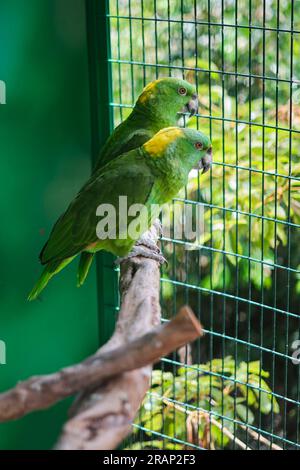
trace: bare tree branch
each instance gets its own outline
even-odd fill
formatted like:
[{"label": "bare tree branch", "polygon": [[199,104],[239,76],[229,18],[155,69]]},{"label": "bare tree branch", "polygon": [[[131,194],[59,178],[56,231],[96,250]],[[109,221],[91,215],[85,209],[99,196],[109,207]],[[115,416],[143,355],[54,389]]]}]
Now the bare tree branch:
[{"label": "bare tree branch", "polygon": [[158,361],[163,356],[168,354],[187,341],[192,341],[201,334],[201,328],[188,308],[184,307],[170,323],[160,325],[141,337],[134,340],[130,343],[116,348],[110,351],[98,353],[78,364],[63,369],[52,374],[34,377],[20,383],[13,389],[0,395],[0,422],[19,418],[35,410],[47,408],[63,398],[76,393],[82,390],[82,383],[86,386],[94,386],[110,378],[126,371],[133,370]]},{"label": "bare tree branch", "polygon": [[[148,365],[117,376],[105,384],[89,391],[79,398],[72,409],[73,417],[65,424],[63,433],[56,447],[63,450],[74,449],[92,450],[97,449],[115,449],[131,431],[131,425],[146,393],[149,388],[152,367]],[[159,267],[157,262],[144,258],[134,258],[121,265],[120,287],[122,298],[122,305],[114,336],[100,351],[112,351],[115,345],[123,344],[128,345],[137,337],[149,330],[160,321],[159,288]],[[172,346],[169,351],[177,349],[175,345],[189,343],[188,336],[193,340],[202,334],[201,326],[189,308],[184,306],[175,318],[169,323],[158,327],[154,331],[160,331],[160,335],[153,336],[153,341],[146,346],[147,350],[153,348],[152,355],[166,345]],[[148,343],[149,333],[142,338]],[[144,345],[140,350],[139,354],[143,354]]]},{"label": "bare tree branch", "polygon": [[[73,416],[66,424],[56,449],[112,449],[118,446],[130,431],[132,422],[150,384],[152,364],[164,356],[202,335],[201,325],[188,307],[183,307],[175,318],[168,323],[160,324],[159,284],[160,275],[158,262],[146,257],[132,257],[121,264],[120,290],[121,294],[121,308],[115,331],[111,339],[92,356],[80,363],[63,369],[53,374],[34,377],[18,384],[15,388],[0,395],[0,422],[19,418],[32,411],[45,408],[70,395],[81,392],[71,409]],[[158,231],[155,226],[149,231],[148,236],[153,245],[157,240]]]}]

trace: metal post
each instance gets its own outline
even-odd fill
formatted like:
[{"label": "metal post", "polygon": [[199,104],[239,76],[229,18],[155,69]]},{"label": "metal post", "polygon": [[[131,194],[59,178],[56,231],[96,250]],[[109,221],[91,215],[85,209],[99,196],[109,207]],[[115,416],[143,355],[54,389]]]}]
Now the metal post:
[{"label": "metal post", "polygon": [[[86,13],[89,71],[90,95],[91,125],[91,152],[93,165],[97,159],[101,148],[110,134],[113,128],[113,113],[110,105],[112,93],[112,80],[111,65],[109,61],[111,51],[110,48],[110,31],[108,15],[109,9],[109,0],[86,0]],[[117,274],[113,263],[114,259],[112,255],[105,253],[99,253],[97,256],[97,281],[99,324],[99,333],[100,345],[107,341],[113,332],[118,304]]]}]

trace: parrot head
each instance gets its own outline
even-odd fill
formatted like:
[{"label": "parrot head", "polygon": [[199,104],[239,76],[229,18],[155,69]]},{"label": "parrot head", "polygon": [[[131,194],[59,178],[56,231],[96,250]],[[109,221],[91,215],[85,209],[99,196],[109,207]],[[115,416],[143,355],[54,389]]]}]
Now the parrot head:
[{"label": "parrot head", "polygon": [[[197,130],[193,129],[186,128],[182,130],[190,147],[190,152],[195,156],[196,164],[192,167],[199,170],[203,169],[202,173],[206,172],[211,168],[212,160],[212,145],[210,140],[208,136]],[[193,160],[193,157],[190,159]]]},{"label": "parrot head", "polygon": [[206,135],[195,129],[174,127],[170,127],[161,130],[151,139],[142,146],[149,156],[161,166],[169,167],[168,172],[171,167],[185,169],[189,171],[194,168],[201,169],[203,174],[210,169],[212,162],[212,145],[210,139]]},{"label": "parrot head", "polygon": [[145,87],[142,93],[139,97],[135,106],[135,110],[145,113],[161,124],[160,127],[167,127],[176,125],[183,113],[188,113],[193,116],[198,110],[198,98],[195,86],[192,84],[182,79],[178,78],[167,77],[165,78],[161,78],[150,83]]}]

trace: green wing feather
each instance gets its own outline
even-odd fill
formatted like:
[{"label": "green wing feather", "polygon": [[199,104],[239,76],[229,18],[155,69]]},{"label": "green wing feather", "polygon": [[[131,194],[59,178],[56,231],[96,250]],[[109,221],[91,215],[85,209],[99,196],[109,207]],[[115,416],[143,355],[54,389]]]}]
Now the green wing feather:
[{"label": "green wing feather", "polygon": [[[101,152],[99,157],[93,170],[95,172],[104,167],[109,162],[121,154],[128,152],[141,146],[152,137],[154,133],[149,130],[140,129],[135,132],[128,135],[128,123],[126,120],[114,131]],[[77,286],[82,286],[85,281],[93,261],[94,253],[82,252],[80,256],[80,260],[78,268],[77,279]]]},{"label": "green wing feather", "polygon": [[32,301],[36,299],[40,295],[41,291],[45,288],[53,276],[57,274],[69,264],[74,258],[74,257],[64,259],[51,262],[46,265],[40,277],[27,297],[28,301]]},{"label": "green wing feather", "polygon": [[88,274],[90,268],[94,257],[94,253],[83,251],[80,256],[80,259],[78,267],[77,278],[77,287],[81,287],[84,283]]},{"label": "green wing feather", "polygon": [[132,150],[136,149],[140,147],[152,137],[155,133],[148,130],[138,128],[132,132],[130,132],[130,126],[125,120],[119,127],[115,129],[113,133],[104,146],[97,161],[93,171],[94,172],[98,170],[111,161],[122,154],[123,155]]},{"label": "green wing feather", "polygon": [[[119,195],[128,196],[128,206],[135,203],[146,204],[154,184],[155,178],[153,173],[146,163],[139,150],[135,150],[116,159],[94,174],[80,192],[64,214],[55,225],[48,241],[41,253],[40,257],[43,264],[73,256],[86,249],[89,245],[99,242],[96,233],[96,226],[99,220],[96,215],[96,209],[101,204],[112,204],[117,210],[119,205]],[[124,248],[128,241],[124,239]],[[103,248],[107,246],[103,242]]]}]

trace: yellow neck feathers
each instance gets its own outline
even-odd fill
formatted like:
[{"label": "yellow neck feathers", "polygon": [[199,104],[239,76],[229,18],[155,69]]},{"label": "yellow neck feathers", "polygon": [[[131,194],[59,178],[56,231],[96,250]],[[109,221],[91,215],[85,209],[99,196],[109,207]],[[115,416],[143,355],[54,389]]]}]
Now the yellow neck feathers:
[{"label": "yellow neck feathers", "polygon": [[162,157],[170,144],[179,137],[183,136],[183,132],[181,128],[171,127],[170,128],[159,131],[156,135],[143,145],[146,152],[153,158]]}]

